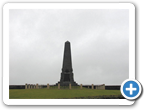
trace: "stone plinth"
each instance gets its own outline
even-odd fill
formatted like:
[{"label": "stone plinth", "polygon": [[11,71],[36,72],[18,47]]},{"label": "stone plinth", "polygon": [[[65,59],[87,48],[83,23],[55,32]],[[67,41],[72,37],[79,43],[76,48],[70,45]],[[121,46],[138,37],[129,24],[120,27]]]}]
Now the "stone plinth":
[{"label": "stone plinth", "polygon": [[28,89],[30,89],[30,83],[28,86]]},{"label": "stone plinth", "polygon": [[47,89],[49,89],[49,84],[47,84]]},{"label": "stone plinth", "polygon": [[60,89],[60,84],[58,84],[58,89]]},{"label": "stone plinth", "polygon": [[105,90],[105,84],[103,84],[102,87],[103,90]]},{"label": "stone plinth", "polygon": [[69,84],[69,89],[71,89],[71,84]]},{"label": "stone plinth", "polygon": [[80,86],[80,89],[82,89],[82,83]]},{"label": "stone plinth", "polygon": [[36,89],[39,89],[39,85],[37,83],[36,85]]},{"label": "stone plinth", "polygon": [[94,85],[92,83],[92,89],[94,89]]},{"label": "stone plinth", "polygon": [[101,84],[103,85],[98,85],[94,88],[96,89],[103,90],[105,90],[105,84]]},{"label": "stone plinth", "polygon": [[27,86],[27,82],[25,85],[25,89],[29,88]]}]

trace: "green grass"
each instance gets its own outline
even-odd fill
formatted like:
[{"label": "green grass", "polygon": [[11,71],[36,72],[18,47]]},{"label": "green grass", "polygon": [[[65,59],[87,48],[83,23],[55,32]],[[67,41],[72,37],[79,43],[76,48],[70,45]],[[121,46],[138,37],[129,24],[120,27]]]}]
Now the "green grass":
[{"label": "green grass", "polygon": [[76,99],[83,98],[87,99],[96,98],[113,98],[122,97],[120,91],[121,90],[106,90],[86,89],[87,88],[81,89],[76,89],[78,88],[74,89],[60,89],[54,88],[48,89],[44,88],[46,89],[10,89],[9,92],[9,98],[12,99]]}]

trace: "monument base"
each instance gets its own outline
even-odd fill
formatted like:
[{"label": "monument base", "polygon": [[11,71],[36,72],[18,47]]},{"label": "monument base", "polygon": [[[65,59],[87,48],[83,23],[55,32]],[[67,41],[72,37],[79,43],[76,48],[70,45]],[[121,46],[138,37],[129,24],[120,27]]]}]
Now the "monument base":
[{"label": "monument base", "polygon": [[56,83],[56,85],[60,84],[60,86],[69,86],[70,83],[72,87],[73,86],[79,86],[75,81],[73,82],[66,81],[64,82],[60,82]]},{"label": "monument base", "polygon": [[70,83],[72,87],[73,86],[78,86],[78,84],[74,81],[73,77],[73,73],[71,72],[62,72],[61,75],[60,81],[56,84],[57,86],[59,82],[60,86],[69,86]]}]

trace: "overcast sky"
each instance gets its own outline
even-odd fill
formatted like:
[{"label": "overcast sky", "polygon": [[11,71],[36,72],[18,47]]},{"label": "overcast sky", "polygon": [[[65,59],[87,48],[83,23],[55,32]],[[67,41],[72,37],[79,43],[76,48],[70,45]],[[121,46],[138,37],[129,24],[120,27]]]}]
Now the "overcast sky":
[{"label": "overcast sky", "polygon": [[35,83],[44,84],[54,84],[60,81],[60,76],[62,67],[64,47],[64,43],[68,40],[71,44],[72,63],[74,76],[74,80],[79,84],[98,84],[115,85],[120,84],[126,79],[128,79],[129,73],[129,14],[128,10],[112,9],[111,10],[105,9],[104,10],[100,9],[63,9],[31,10],[24,10],[10,10],[9,22],[10,26],[9,35],[10,67],[9,80],[10,85],[18,85],[27,83],[30,84],[37,84]]}]

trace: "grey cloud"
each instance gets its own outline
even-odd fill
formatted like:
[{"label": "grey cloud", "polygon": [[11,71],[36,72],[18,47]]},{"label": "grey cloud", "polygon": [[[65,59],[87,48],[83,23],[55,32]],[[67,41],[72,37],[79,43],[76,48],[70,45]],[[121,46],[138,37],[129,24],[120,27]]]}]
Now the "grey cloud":
[{"label": "grey cloud", "polygon": [[124,80],[128,78],[129,74],[129,24],[129,14],[128,10],[66,10],[10,10],[10,29],[9,33],[10,43],[10,84],[15,84],[36,83],[45,84],[47,83],[54,84],[60,80],[60,76],[62,65],[64,46],[64,42],[68,40],[71,42],[72,59],[74,74],[74,78],[77,83],[88,84],[103,84],[101,83],[110,84],[121,84]]}]

